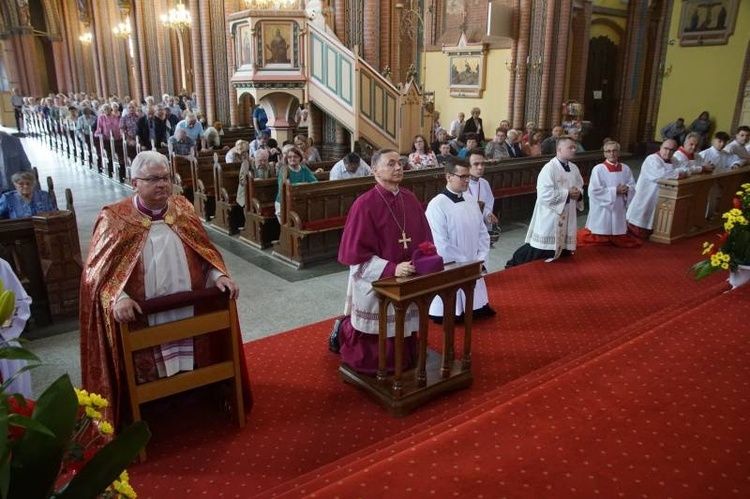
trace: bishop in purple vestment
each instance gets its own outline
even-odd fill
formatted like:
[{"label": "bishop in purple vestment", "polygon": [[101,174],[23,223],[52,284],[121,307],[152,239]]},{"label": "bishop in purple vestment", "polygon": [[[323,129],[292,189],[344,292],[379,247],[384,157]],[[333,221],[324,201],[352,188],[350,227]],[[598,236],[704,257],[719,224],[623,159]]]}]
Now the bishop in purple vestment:
[{"label": "bishop in purple vestment", "polygon": [[[377,184],[356,200],[349,212],[343,233],[338,256],[339,262],[350,267],[344,318],[336,321],[329,345],[334,352],[340,350],[342,361],[361,373],[376,374],[378,366],[378,337],[379,317],[378,300],[372,289],[372,282],[386,277],[411,275],[416,271],[410,258],[421,243],[433,239],[422,205],[413,193],[399,187],[404,174],[397,151],[381,150],[372,155],[372,168]],[[419,326],[418,309],[412,304],[406,312],[403,369],[411,367],[415,361],[417,352],[416,332]],[[389,313],[387,351],[387,364],[389,372],[394,370],[395,315],[391,307]]]}]

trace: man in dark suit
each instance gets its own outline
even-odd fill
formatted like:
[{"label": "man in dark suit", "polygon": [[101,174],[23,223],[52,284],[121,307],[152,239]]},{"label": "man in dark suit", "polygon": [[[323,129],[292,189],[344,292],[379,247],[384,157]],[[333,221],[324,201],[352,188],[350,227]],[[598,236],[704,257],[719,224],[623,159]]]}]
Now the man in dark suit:
[{"label": "man in dark suit", "polygon": [[11,178],[16,173],[22,171],[31,171],[31,166],[22,144],[18,138],[4,132],[0,132],[0,167],[2,174],[0,177],[0,192],[5,192],[15,188]]},{"label": "man in dark suit", "polygon": [[525,155],[522,148],[520,143],[521,135],[518,131],[514,129],[510,129],[507,133],[506,147],[511,158],[517,158],[524,157]]},{"label": "man in dark suit", "polygon": [[[156,114],[156,108],[150,105],[146,113],[138,121],[136,126],[138,139],[143,149],[147,150],[151,150],[152,141],[158,149],[162,143],[166,142],[166,123],[165,119],[160,119]],[[161,113],[164,112],[162,107]]]}]

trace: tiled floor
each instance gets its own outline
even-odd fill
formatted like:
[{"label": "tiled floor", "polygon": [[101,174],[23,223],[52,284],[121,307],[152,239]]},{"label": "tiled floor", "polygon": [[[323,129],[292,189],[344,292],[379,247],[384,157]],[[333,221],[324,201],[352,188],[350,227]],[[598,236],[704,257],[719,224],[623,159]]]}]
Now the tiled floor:
[{"label": "tiled floor", "polygon": [[[243,338],[246,342],[333,317],[343,312],[347,274],[346,268],[335,262],[314,266],[308,269],[294,270],[270,256],[270,251],[257,250],[240,243],[237,238],[224,235],[208,227],[209,234],[224,256],[230,272],[242,289],[238,302]],[[41,179],[52,175],[60,201],[65,188],[72,189],[84,260],[91,235],[94,221],[101,207],[119,200],[131,194],[130,188],[84,168],[49,151],[37,139],[25,138],[23,142],[33,166],[38,167]],[[54,335],[30,341],[28,346],[40,356],[46,365],[31,372],[35,387],[45,386],[54,378],[65,372],[70,374],[74,383],[80,383],[80,373],[77,323],[71,322],[62,334],[57,327]],[[492,250],[486,266],[490,272],[500,271],[511,254],[523,241],[526,231],[526,225],[519,224],[503,228],[501,238]]]}]

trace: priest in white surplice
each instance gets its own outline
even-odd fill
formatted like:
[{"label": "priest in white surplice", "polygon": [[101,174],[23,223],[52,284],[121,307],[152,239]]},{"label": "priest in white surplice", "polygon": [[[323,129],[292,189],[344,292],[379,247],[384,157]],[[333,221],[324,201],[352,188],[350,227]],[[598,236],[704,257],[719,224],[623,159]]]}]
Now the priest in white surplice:
[{"label": "priest in white surplice", "polygon": [[[426,210],[426,215],[438,253],[447,262],[458,262],[486,261],[490,248],[490,236],[486,229],[482,212],[478,202],[468,191],[470,176],[469,168],[459,158],[448,160],[445,165],[446,189],[430,201]],[[473,315],[476,318],[496,315],[489,305],[487,290],[484,279],[480,278],[476,283],[473,299]],[[444,315],[444,307],[440,297],[436,297],[430,306],[429,314],[433,321],[441,323]],[[466,300],[463,291],[459,291],[456,297],[455,316],[461,321],[465,312]]]},{"label": "priest in white surplice", "polygon": [[511,260],[507,262],[506,267],[511,267],[539,259],[544,259],[549,262],[570,254],[576,249],[577,237],[577,212],[584,210],[583,195],[583,180],[579,170],[571,161],[576,156],[577,142],[567,136],[557,140],[557,155],[542,168],[537,179],[537,199],[529,229],[526,238],[526,243],[515,252]]},{"label": "priest in white surplice", "polygon": [[603,146],[605,161],[595,166],[592,170],[588,189],[589,201],[589,212],[585,227],[578,232],[578,244],[612,244],[624,247],[635,247],[640,246],[640,240],[627,235],[626,211],[635,194],[635,180],[629,167],[619,161],[620,144],[614,141],[607,141]]},{"label": "priest in white surplice", "polygon": [[659,151],[648,156],[642,165],[636,185],[636,193],[627,210],[626,214],[629,232],[642,239],[648,239],[652,231],[659,191],[659,181],[663,179],[672,179],[685,178],[688,174],[677,165],[672,162],[672,158],[678,147],[677,142],[672,139],[667,139],[661,145]]},{"label": "priest in white surplice", "polygon": [[[30,307],[32,301],[8,262],[0,258],[0,280],[3,284],[4,289],[12,291],[15,295],[15,311],[12,317],[0,326],[0,339],[2,343],[10,347],[16,347],[21,346],[18,339],[24,330],[27,321],[31,315]],[[17,376],[13,382],[6,387],[5,393],[10,394],[20,393],[26,398],[32,398],[30,371],[25,371]],[[7,381],[28,363],[23,360],[0,359],[0,372],[3,383]]]}]

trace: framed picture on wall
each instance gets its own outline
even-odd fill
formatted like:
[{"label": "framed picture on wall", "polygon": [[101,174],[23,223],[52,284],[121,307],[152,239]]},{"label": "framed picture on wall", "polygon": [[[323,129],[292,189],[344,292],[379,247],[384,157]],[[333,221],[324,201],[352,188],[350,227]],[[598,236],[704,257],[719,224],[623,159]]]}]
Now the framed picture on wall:
[{"label": "framed picture on wall", "polygon": [[733,33],[736,21],[739,0],[684,0],[682,9],[678,36],[681,46],[693,46],[722,45],[727,43],[728,39]]},{"label": "framed picture on wall", "polygon": [[467,44],[465,35],[462,35],[456,46],[444,46],[443,51],[449,58],[449,72],[448,79],[451,97],[481,98],[485,83],[485,64],[487,47],[485,43]]},{"label": "framed picture on wall", "polygon": [[258,49],[261,66],[268,69],[277,69],[294,68],[298,66],[297,59],[298,50],[295,23],[287,21],[264,21],[259,24],[259,45]]}]

